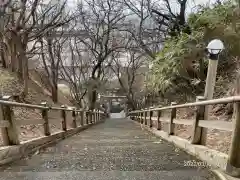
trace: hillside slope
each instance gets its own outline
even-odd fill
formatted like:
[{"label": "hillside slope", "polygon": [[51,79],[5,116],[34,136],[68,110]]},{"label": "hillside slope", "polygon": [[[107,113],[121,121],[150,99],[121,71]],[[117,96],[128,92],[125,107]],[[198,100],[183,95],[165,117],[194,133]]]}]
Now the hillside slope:
[{"label": "hillside slope", "polygon": [[[209,55],[206,50],[208,43],[214,39],[219,39],[224,42],[225,49],[219,56],[216,81],[213,98],[221,98],[235,95],[235,80],[239,77],[240,57],[240,25],[240,9],[229,0],[227,0],[222,3],[217,3],[211,6],[200,6],[188,16],[187,23],[191,30],[190,32],[183,32],[177,36],[171,36],[164,41],[163,47],[152,62],[153,64],[152,69],[149,73],[148,87],[160,98],[157,102],[167,102],[164,104],[169,104],[172,102],[176,102],[180,104],[188,102],[196,102],[196,96],[204,96],[209,60]],[[224,131],[217,130],[213,128],[208,130],[207,139],[207,146],[222,152],[228,152],[232,133]],[[233,103],[227,103],[229,104],[214,105],[211,111],[209,120],[232,121],[233,109]],[[176,128],[176,134],[186,139],[190,139],[192,134],[192,130],[190,126],[177,125]],[[194,109],[188,108],[178,113],[178,119],[195,119]]]},{"label": "hillside slope", "polygon": [[[32,104],[39,104],[44,101],[51,106],[67,105],[71,106],[71,104],[67,97],[66,97],[59,91],[59,102],[55,104],[51,99],[50,93],[39,81],[37,73],[34,74],[34,77],[30,72],[29,87],[29,91],[28,95],[24,98],[22,96],[23,86],[19,81],[16,75],[12,73],[5,69],[0,68],[0,88],[1,95],[6,95],[19,97],[16,101],[20,102]],[[18,129],[21,141],[30,139],[38,137],[43,135],[43,125],[18,125]],[[41,112],[37,110],[16,107],[13,108],[14,112],[14,118],[18,121],[24,121],[36,119],[41,119]],[[49,114],[50,129],[54,132],[61,130],[61,125],[60,112],[56,111],[50,111]],[[70,119],[72,115],[68,114],[68,119]],[[70,126],[70,122],[68,120],[68,126]],[[0,138],[0,145],[2,144]]]}]

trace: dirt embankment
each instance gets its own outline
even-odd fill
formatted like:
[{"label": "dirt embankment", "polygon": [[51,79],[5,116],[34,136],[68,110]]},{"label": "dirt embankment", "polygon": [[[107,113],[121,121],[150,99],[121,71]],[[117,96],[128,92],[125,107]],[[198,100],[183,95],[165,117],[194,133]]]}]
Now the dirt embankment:
[{"label": "dirt embankment", "polygon": [[[44,101],[51,106],[69,105],[71,106],[69,99],[59,91],[58,93],[59,101],[58,103],[54,103],[51,99],[51,94],[46,86],[47,85],[42,85],[41,78],[36,72],[30,72],[30,76],[28,84],[29,86],[29,92],[26,97],[22,98],[23,87],[16,75],[4,69],[0,69],[0,89],[1,95],[6,95],[19,97],[17,101],[25,103],[35,104],[39,104]],[[21,141],[27,140],[38,137],[43,136],[43,125],[39,124],[34,125],[20,125],[17,127],[19,136]],[[40,111],[32,109],[15,107],[13,108],[15,121],[22,121],[35,120],[42,119]],[[61,123],[60,112],[56,111],[50,111],[48,115],[49,119],[51,132],[56,132],[61,130]],[[68,120],[68,125],[70,128],[71,120],[71,113],[67,114]],[[0,145],[2,145],[1,136],[0,137]]]},{"label": "dirt embankment", "polygon": [[[214,129],[208,129],[207,134],[207,139],[206,146],[212,149],[228,154],[229,151],[232,134],[231,132]],[[174,131],[175,135],[187,140],[190,140],[192,135],[192,130],[193,132],[192,126],[182,125],[177,125],[176,123]],[[196,114],[194,108],[183,108],[178,110],[177,111],[177,119],[193,120],[194,119]],[[223,114],[216,114],[215,108],[213,108],[211,113],[210,120],[214,120],[225,121],[231,121],[231,116]],[[168,123],[162,123],[162,128],[166,133],[168,130]],[[170,118],[170,112],[166,111],[161,115],[165,118]],[[157,116],[157,113],[153,115]]]}]

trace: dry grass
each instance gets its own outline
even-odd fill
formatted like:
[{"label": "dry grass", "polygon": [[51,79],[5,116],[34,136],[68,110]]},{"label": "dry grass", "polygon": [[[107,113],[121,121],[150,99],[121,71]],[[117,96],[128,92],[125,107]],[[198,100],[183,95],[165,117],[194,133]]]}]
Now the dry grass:
[{"label": "dry grass", "polygon": [[0,68],[0,95],[11,95],[9,96],[16,95],[20,95],[23,89],[23,88],[22,84],[20,84],[18,79],[16,75],[10,72]]},{"label": "dry grass", "polygon": [[[29,91],[28,95],[24,98],[23,102],[28,103],[35,104],[39,104],[43,101],[46,101],[49,105],[54,106],[59,106],[63,104],[66,105],[71,105],[70,101],[59,91],[59,103],[54,104],[50,96],[50,92],[45,88],[41,86],[41,83],[37,82],[36,79],[31,80],[31,77],[28,84],[29,86]],[[17,77],[13,74],[4,69],[0,69],[0,83],[1,91],[3,95],[21,95],[23,88]],[[21,141],[29,140],[38,137],[43,136],[43,125],[25,125],[17,127],[20,140]],[[30,109],[17,107],[13,108],[14,112],[14,117],[16,121],[21,121],[34,120],[41,119],[41,111],[37,110]],[[56,132],[61,130],[61,125],[60,112],[54,111],[55,112],[49,111],[50,126],[51,132]],[[68,115],[68,127],[70,127],[71,121],[71,116]],[[2,143],[0,135],[0,146]],[[53,116],[55,120],[53,122]],[[35,78],[37,75],[35,74]]]}]

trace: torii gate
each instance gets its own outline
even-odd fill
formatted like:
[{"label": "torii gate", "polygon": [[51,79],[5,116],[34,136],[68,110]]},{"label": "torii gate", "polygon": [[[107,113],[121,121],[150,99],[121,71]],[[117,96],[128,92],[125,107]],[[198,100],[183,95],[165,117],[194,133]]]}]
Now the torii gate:
[{"label": "torii gate", "polygon": [[112,100],[115,99],[118,101],[120,98],[123,103],[124,101],[124,111],[127,116],[128,111],[127,113],[127,97],[125,96],[110,96],[100,95],[100,102],[101,104],[107,101],[108,105],[108,111],[107,109],[108,114],[110,114],[112,107]]}]

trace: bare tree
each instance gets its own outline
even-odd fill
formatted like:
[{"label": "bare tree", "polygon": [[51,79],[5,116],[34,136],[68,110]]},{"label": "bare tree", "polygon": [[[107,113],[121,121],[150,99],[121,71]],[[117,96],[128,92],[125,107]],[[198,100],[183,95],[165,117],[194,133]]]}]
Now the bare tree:
[{"label": "bare tree", "polygon": [[[158,1],[148,0],[124,0],[125,6],[130,10],[131,18],[129,18],[130,27],[120,29],[129,33],[134,40],[137,46],[141,48],[151,59],[154,59],[156,54],[160,50],[165,39],[170,36],[176,36],[183,32],[187,33],[191,33],[190,29],[186,22],[185,15],[186,8],[187,4],[187,0],[177,0],[177,4],[171,2],[171,0]],[[173,8],[179,8],[179,11],[174,11]]]},{"label": "bare tree", "polygon": [[164,3],[162,8],[162,4],[153,3],[155,4],[151,6],[149,6],[149,12],[150,10],[152,16],[156,22],[158,26],[159,29],[165,29],[169,36],[178,36],[182,32],[190,34],[191,32],[190,28],[187,23],[186,20],[186,14],[187,4],[188,0],[177,0],[175,4],[170,0],[165,0],[163,1]]},{"label": "bare tree", "polygon": [[[92,65],[91,78],[93,83],[99,82],[101,76],[103,72],[103,64],[108,58],[109,60],[110,55],[118,49],[124,47],[124,38],[118,33],[118,29],[124,22],[125,17],[124,10],[122,3],[114,0],[101,0],[97,1],[93,0],[84,0],[82,4],[79,4],[79,14],[80,18],[79,20],[82,25],[82,29],[86,32],[86,36],[83,38],[79,38],[79,40],[85,47],[90,53],[92,58]],[[93,85],[90,91],[90,109],[93,109],[97,98],[97,91],[98,87],[95,85]]]},{"label": "bare tree", "polygon": [[11,16],[6,16],[7,20],[5,24],[4,40],[6,43],[8,51],[7,53],[12,57],[7,60],[7,64],[14,72],[18,72],[19,77],[23,80],[24,86],[24,95],[26,95],[28,91],[28,52],[32,52],[35,47],[36,43],[32,43],[32,47],[27,46],[29,42],[33,42],[43,36],[48,32],[61,26],[69,21],[69,17],[63,14],[64,9],[66,5],[66,1],[62,3],[54,3],[51,1],[46,4],[44,0],[22,0],[16,3],[12,3],[9,9]]},{"label": "bare tree", "polygon": [[134,49],[139,48],[148,55],[151,59],[155,59],[155,54],[160,50],[161,46],[161,44],[166,34],[164,30],[163,29],[159,29],[156,24],[153,20],[151,14],[149,10],[149,6],[152,5],[151,0],[145,1],[147,0],[124,0],[124,4],[130,11],[130,15],[128,19],[129,25],[128,27],[121,28],[121,31],[125,31],[129,34],[128,37],[132,38],[135,42],[135,44],[131,43],[132,44]]},{"label": "bare tree", "polygon": [[66,49],[69,50],[70,54],[70,58],[68,62],[64,65],[63,61],[61,61],[61,70],[60,72],[63,79],[68,82],[70,89],[71,96],[75,102],[76,102],[79,107],[83,107],[84,105],[83,101],[87,93],[87,83],[89,80],[91,76],[90,71],[91,73],[91,60],[90,62],[88,58],[84,57],[85,52],[81,50],[80,44],[77,42],[77,38],[75,37],[68,40],[68,47],[70,47]]},{"label": "bare tree", "polygon": [[140,69],[142,68],[146,68],[144,63],[146,62],[144,58],[147,58],[141,53],[139,53],[135,51],[128,50],[127,53],[128,57],[124,59],[124,60],[120,58],[123,56],[118,53],[114,56],[114,62],[112,66],[111,66],[113,71],[117,77],[122,90],[127,97],[131,109],[136,109],[137,105],[140,101],[139,100],[141,93],[142,95],[141,89],[143,89],[141,82],[143,83],[144,82],[142,78],[144,77],[145,70]]},{"label": "bare tree", "polygon": [[46,73],[48,77],[49,84],[51,85],[51,90],[52,98],[53,102],[58,102],[58,85],[59,73],[61,65],[61,63],[63,60],[63,54],[65,53],[63,49],[64,49],[65,42],[67,41],[67,37],[61,37],[61,36],[57,38],[52,38],[49,33],[45,34],[47,35],[46,38],[40,38],[39,40],[41,47],[41,59]]}]

